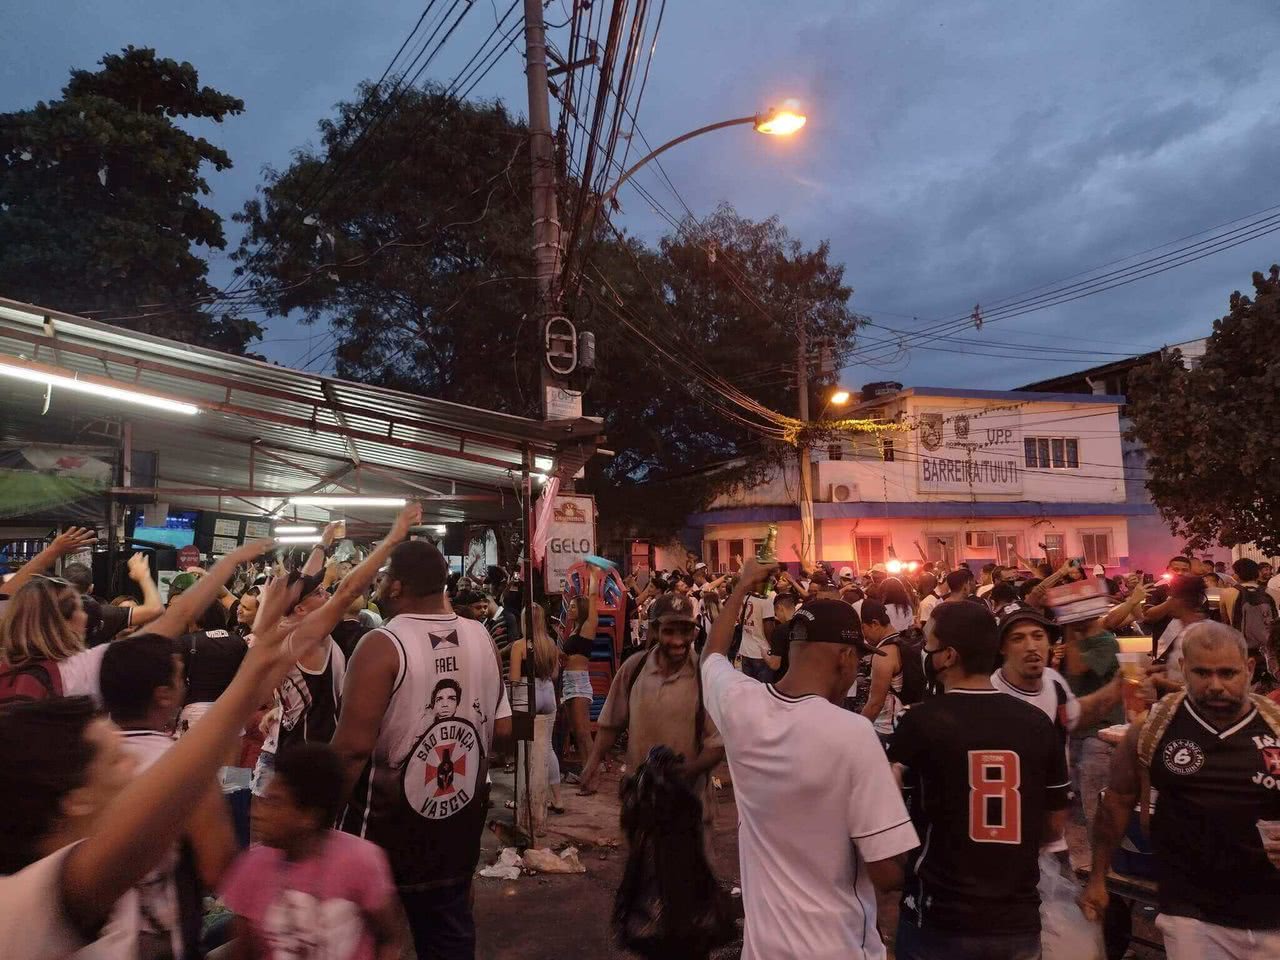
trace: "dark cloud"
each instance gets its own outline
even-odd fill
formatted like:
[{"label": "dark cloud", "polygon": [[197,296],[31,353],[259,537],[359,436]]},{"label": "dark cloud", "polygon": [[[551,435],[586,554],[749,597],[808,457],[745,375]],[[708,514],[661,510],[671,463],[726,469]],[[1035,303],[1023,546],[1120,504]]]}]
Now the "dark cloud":
[{"label": "dark cloud", "polygon": [[[855,306],[878,320],[848,377],[854,384],[888,375],[916,384],[1008,386],[1205,333],[1233,289],[1249,286],[1250,273],[1280,259],[1280,242],[1271,236],[1145,281],[1039,313],[928,341],[904,358],[882,343],[932,323],[1274,204],[1274,170],[1280,168],[1279,66],[1272,49],[1278,15],[1271,0],[1217,4],[1172,0],[1156,8],[1092,0],[1049,7],[1040,4],[810,0],[704,0],[669,6],[641,116],[643,133],[655,143],[709,122],[798,96],[809,108],[809,127],[793,141],[769,140],[739,128],[689,142],[663,161],[682,198],[701,216],[726,200],[750,217],[777,215],[805,242],[829,239],[856,291]],[[233,155],[235,170],[210,176],[215,207],[229,216],[252,194],[264,165],[285,165],[291,150],[315,138],[316,122],[363,79],[376,78],[423,7],[405,0],[371,6],[321,0],[298,7],[233,0],[213,8],[160,6],[140,0],[23,5],[0,40],[0,110],[55,96],[68,71],[127,43],[148,44],[199,67],[203,80],[246,99],[247,114],[205,134]],[[493,25],[493,5],[479,2],[429,73],[446,80],[470,55]],[[622,223],[652,240],[668,225],[637,193],[624,187]],[[512,53],[475,93],[522,103],[524,78]],[[312,335],[276,321],[267,350],[287,363],[305,356]],[[673,214],[683,210],[654,167],[636,178]],[[995,344],[1017,345],[1025,359],[995,359]],[[1093,350],[1051,362],[1047,348]],[[217,280],[230,276],[225,256],[212,263]]]}]

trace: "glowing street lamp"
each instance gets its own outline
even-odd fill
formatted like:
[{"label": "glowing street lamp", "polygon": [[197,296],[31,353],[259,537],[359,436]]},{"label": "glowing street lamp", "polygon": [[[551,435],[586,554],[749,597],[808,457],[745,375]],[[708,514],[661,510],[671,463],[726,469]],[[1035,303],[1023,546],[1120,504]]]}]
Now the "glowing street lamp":
[{"label": "glowing street lamp", "polygon": [[765,113],[757,116],[754,123],[754,129],[759,133],[774,136],[789,136],[800,130],[807,123],[807,116],[788,109],[771,109]]},{"label": "glowing street lamp", "polygon": [[704,126],[666,142],[649,153],[625,171],[613,185],[602,193],[599,204],[603,207],[615,197],[620,187],[632,177],[639,169],[658,156],[675,146],[706,133],[732,126],[750,124],[756,132],[771,136],[789,136],[800,130],[807,123],[807,116],[795,110],[783,107],[770,109],[762,113],[722,121]]}]

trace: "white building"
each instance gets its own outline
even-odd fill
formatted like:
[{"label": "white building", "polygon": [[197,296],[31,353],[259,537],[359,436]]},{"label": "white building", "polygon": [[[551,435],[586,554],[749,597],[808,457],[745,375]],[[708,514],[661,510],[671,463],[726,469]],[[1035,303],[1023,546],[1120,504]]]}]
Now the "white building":
[{"label": "white building", "polygon": [[[976,568],[986,562],[1012,563],[1015,555],[1057,563],[1069,557],[1081,557],[1089,567],[1101,562],[1111,574],[1129,567],[1128,518],[1152,510],[1149,504],[1127,501],[1120,426],[1122,396],[916,387],[868,400],[846,411],[846,416],[896,422],[899,430],[847,440],[814,453],[814,557],[837,567],[847,564],[861,571],[892,558],[962,561]],[[801,539],[797,465],[791,464],[762,486],[721,496],[707,511],[690,517],[690,525],[701,533],[703,558],[715,569],[729,568],[732,557],[753,552],[772,521],[779,525],[778,559],[795,564]]]}]

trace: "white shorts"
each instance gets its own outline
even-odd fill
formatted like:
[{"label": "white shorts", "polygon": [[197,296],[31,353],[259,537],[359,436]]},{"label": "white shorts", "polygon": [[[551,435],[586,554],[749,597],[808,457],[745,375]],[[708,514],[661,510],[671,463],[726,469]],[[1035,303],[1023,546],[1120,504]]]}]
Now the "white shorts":
[{"label": "white shorts", "polygon": [[590,700],[594,700],[594,693],[590,679],[589,671],[573,671],[565,670],[562,675],[562,700],[566,701],[577,698]]},{"label": "white shorts", "polygon": [[1163,914],[1156,919],[1156,925],[1162,935],[1168,960],[1257,960],[1280,957],[1280,929],[1254,930],[1226,927],[1187,917]]}]

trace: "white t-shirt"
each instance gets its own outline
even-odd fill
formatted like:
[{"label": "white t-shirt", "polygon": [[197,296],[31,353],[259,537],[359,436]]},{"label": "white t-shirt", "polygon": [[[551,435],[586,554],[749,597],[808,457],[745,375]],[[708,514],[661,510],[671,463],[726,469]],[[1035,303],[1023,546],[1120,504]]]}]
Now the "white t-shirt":
[{"label": "white t-shirt", "polygon": [[891,625],[895,631],[900,633],[908,631],[915,625],[915,614],[910,606],[904,607],[896,605],[887,605],[886,609]]},{"label": "white t-shirt", "polygon": [[[137,917],[135,922],[137,935],[149,934],[153,942],[168,939],[174,957],[183,956],[181,917],[176,873],[178,869],[179,852],[176,844],[154,870],[134,887],[137,898]],[[157,761],[176,741],[167,735],[157,731],[131,731],[123,731],[124,747],[137,761],[136,775],[140,775]]]},{"label": "white t-shirt", "polygon": [[1166,676],[1169,681],[1181,682],[1184,680],[1181,664],[1182,650],[1182,635],[1189,626],[1177,618],[1172,618],[1159,638],[1157,657],[1168,666]]},{"label": "white t-shirt", "polygon": [[90,696],[99,707],[102,703],[99,679],[102,661],[109,644],[104,643],[76,654],[65,660],[59,661],[58,666],[65,696]]},{"label": "white t-shirt", "polygon": [[73,844],[43,858],[14,874],[0,877],[0,956],[7,960],[136,960],[136,929],[133,924],[137,914],[136,892],[132,890],[119,900],[97,939],[87,944],[71,923],[63,906],[61,879],[66,858],[75,845]]},{"label": "white t-shirt", "polygon": [[[1080,703],[1063,677],[1054,669],[1046,667],[1042,676],[1041,685],[1039,691],[1032,691],[1015,685],[1006,678],[1002,669],[997,669],[990,678],[996,690],[1021,699],[1040,710],[1054,723],[1056,729],[1063,730],[1064,750],[1067,755],[1069,770],[1070,766],[1069,746],[1066,735],[1075,728],[1080,719]],[[1068,847],[1065,835],[1042,847],[1047,852],[1067,851]],[[1056,688],[1060,688],[1064,697],[1061,708],[1059,704],[1059,694]]]},{"label": "white t-shirt", "polygon": [[739,651],[740,657],[761,660],[767,656],[770,647],[769,638],[765,633],[764,620],[773,619],[775,615],[773,602],[771,598],[753,594],[748,596],[744,602],[742,640]]},{"label": "white t-shirt", "polygon": [[920,602],[919,613],[921,623],[927,623],[934,608],[941,602],[941,598],[935,593],[931,593]]},{"label": "white t-shirt", "polygon": [[1266,591],[1276,603],[1278,608],[1280,608],[1280,573],[1270,579],[1265,586]]},{"label": "white t-shirt", "polygon": [[[1006,678],[1002,669],[997,669],[990,678],[997,690],[1019,698],[1038,708],[1056,725],[1070,731],[1077,725],[1080,714],[1080,705],[1065,679],[1053,668],[1045,667],[1039,691],[1034,691],[1017,686]],[[1059,712],[1059,697],[1055,685],[1061,688],[1064,697],[1063,708]]]},{"label": "white t-shirt", "polygon": [[863,864],[891,858],[919,845],[882,746],[868,721],[817,696],[791,698],[734,670],[721,654],[707,657],[701,670],[705,707],[723,736],[737,801],[742,885],[746,923],[742,960],[883,960],[886,954],[876,928],[876,892]]}]

